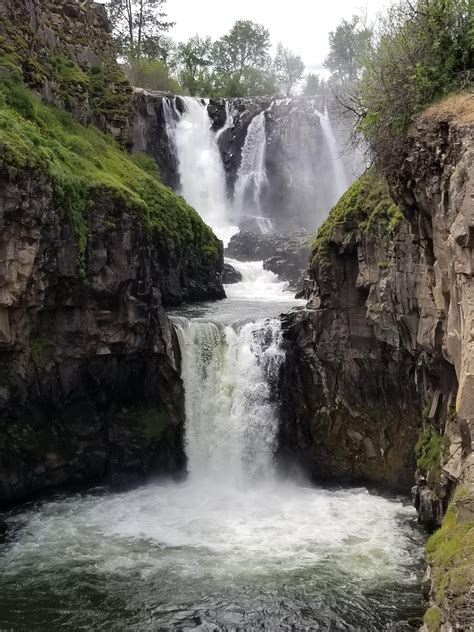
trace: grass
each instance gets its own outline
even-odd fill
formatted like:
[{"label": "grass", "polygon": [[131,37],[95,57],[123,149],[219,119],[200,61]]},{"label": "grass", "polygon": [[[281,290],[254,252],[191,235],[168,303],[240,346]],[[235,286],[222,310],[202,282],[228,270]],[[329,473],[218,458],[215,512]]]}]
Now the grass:
[{"label": "grass", "polygon": [[87,247],[88,215],[94,208],[94,199],[106,193],[119,204],[137,217],[150,232],[159,236],[162,243],[182,255],[189,254],[211,264],[217,262],[222,247],[210,229],[186,202],[158,180],[158,171],[151,158],[130,156],[110,137],[91,127],[84,127],[65,111],[43,104],[13,70],[0,85],[0,154],[2,162],[21,171],[30,170],[48,174],[52,181],[57,205],[62,210],[65,220],[71,221],[75,228],[80,257],[83,258]]},{"label": "grass", "polygon": [[449,445],[449,439],[439,433],[431,427],[429,427],[421,432],[415,448],[415,452],[417,460],[417,466],[425,475],[429,472],[433,475],[435,479],[439,479],[441,472],[441,459],[442,453],[446,451]]},{"label": "grass", "polygon": [[[391,197],[385,179],[371,168],[351,185],[332,209],[327,219],[321,226],[313,243],[312,259],[318,259],[323,263],[329,261],[328,250],[330,243],[334,240],[336,228],[342,228],[348,232],[355,230],[368,233],[381,229],[385,233],[393,233],[403,217],[402,213]],[[386,265],[380,268],[385,269]]]},{"label": "grass", "polygon": [[432,569],[432,578],[437,605],[441,605],[445,599],[461,607],[468,598],[468,593],[474,581],[474,520],[458,521],[456,511],[456,503],[462,503],[465,498],[469,496],[466,489],[460,486],[457,490],[443,520],[442,526],[428,539],[426,546],[426,558]]}]

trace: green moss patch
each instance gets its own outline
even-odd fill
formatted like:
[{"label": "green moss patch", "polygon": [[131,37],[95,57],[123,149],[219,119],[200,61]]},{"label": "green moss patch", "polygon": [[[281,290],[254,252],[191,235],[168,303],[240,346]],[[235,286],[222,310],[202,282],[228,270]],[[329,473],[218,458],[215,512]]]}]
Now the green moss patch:
[{"label": "green moss patch", "polygon": [[424,618],[424,622],[430,632],[439,632],[441,627],[441,615],[440,611],[438,607],[431,607],[425,614]]},{"label": "green moss patch", "polygon": [[194,209],[158,180],[156,167],[152,173],[151,159],[132,157],[120,148],[114,140],[93,127],[87,128],[78,123],[68,113],[43,103],[15,76],[0,82],[0,155],[3,163],[21,170],[28,169],[48,174],[52,181],[58,206],[75,226],[79,255],[83,259],[87,243],[88,214],[93,208],[93,201],[100,195],[107,194],[117,201],[120,206],[136,216],[150,232],[159,236],[162,243],[182,256],[190,255],[208,264],[217,263],[221,250],[220,243]]},{"label": "green moss patch", "polygon": [[474,520],[457,521],[456,504],[463,501],[466,496],[466,490],[460,486],[456,492],[454,497],[448,508],[441,527],[429,539],[426,545],[426,558],[432,569],[432,579],[437,603],[441,605],[446,598],[453,605],[461,607],[465,604],[470,589],[474,581]]},{"label": "green moss patch", "polygon": [[143,429],[145,436],[149,439],[160,439],[172,427],[172,420],[168,412],[163,408],[149,408],[140,413],[138,419],[139,424]]},{"label": "green moss patch", "polygon": [[435,480],[439,480],[441,473],[441,456],[449,448],[449,438],[440,434],[431,427],[427,427],[420,435],[415,448],[418,469],[425,474],[429,473]]},{"label": "green moss patch", "polygon": [[319,258],[322,262],[327,261],[329,244],[333,241],[335,234],[335,229],[342,227],[349,232],[356,230],[367,233],[380,229],[388,234],[393,232],[397,227],[403,216],[399,208],[391,198],[385,178],[377,173],[372,167],[350,186],[331,211],[327,219],[319,229],[313,245],[312,258]]}]

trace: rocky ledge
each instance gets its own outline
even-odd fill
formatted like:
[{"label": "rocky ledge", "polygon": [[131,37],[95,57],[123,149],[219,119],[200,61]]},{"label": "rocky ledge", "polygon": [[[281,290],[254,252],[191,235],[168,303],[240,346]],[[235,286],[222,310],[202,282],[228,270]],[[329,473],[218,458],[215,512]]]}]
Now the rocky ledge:
[{"label": "rocky ledge", "polygon": [[225,251],[226,256],[242,261],[263,261],[263,267],[277,275],[283,281],[287,281],[292,289],[296,289],[306,270],[310,251],[309,238],[305,231],[283,235],[274,233],[263,234],[246,231],[241,231],[232,237]]}]

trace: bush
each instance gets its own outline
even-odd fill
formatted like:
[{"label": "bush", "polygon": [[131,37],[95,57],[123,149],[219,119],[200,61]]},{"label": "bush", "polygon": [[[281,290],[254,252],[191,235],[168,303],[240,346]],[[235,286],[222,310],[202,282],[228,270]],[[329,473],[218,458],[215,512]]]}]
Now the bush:
[{"label": "bush", "polygon": [[354,90],[348,104],[358,115],[357,131],[364,135],[375,155],[385,165],[391,162],[395,153],[394,141],[403,135],[415,114],[437,99],[468,85],[472,79],[473,55],[473,18],[470,0],[416,0],[412,3],[405,0],[394,5],[380,24],[375,42],[366,60],[362,78]]}]

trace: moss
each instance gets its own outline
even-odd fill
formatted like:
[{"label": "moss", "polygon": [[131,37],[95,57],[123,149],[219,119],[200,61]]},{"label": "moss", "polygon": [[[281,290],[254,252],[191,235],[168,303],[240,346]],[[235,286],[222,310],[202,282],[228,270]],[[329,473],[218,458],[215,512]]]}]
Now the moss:
[{"label": "moss", "polygon": [[313,244],[312,259],[318,258],[323,264],[329,262],[328,248],[335,235],[335,229],[342,226],[347,234],[355,230],[368,233],[380,230],[384,233],[389,234],[395,231],[403,217],[399,208],[391,198],[385,178],[371,168],[350,186],[332,209],[327,219],[320,228]]},{"label": "moss", "polygon": [[381,270],[385,270],[389,267],[389,263],[386,261],[382,261],[378,262],[378,268]]},{"label": "moss", "polygon": [[455,494],[453,499],[448,508],[441,527],[428,539],[426,546],[426,558],[432,569],[432,580],[437,603],[441,605],[444,599],[453,600],[462,600],[470,588],[474,580],[474,520],[458,521],[456,513],[456,503],[462,502],[466,495],[466,491],[463,487],[459,487]]},{"label": "moss", "polygon": [[45,343],[44,339],[40,338],[33,339],[31,350],[31,356],[33,361],[38,368],[44,368],[44,349]]},{"label": "moss", "polygon": [[64,56],[59,54],[57,54],[52,56],[51,62],[56,76],[62,83],[71,84],[75,84],[86,90],[89,85],[89,77],[76,63]]},{"label": "moss", "polygon": [[439,632],[441,627],[441,614],[439,608],[435,606],[428,609],[428,610],[425,614],[424,618],[424,622],[429,631],[430,632]]},{"label": "moss", "polygon": [[88,231],[88,215],[98,195],[109,195],[120,206],[138,217],[149,232],[159,236],[161,242],[182,257],[190,256],[209,264],[217,263],[221,250],[220,243],[194,210],[182,198],[158,181],[156,167],[151,175],[151,160],[147,161],[146,168],[142,157],[141,163],[123,151],[113,139],[94,128],[87,128],[75,121],[71,115],[57,108],[44,104],[17,78],[0,82],[0,154],[3,162],[20,170],[29,169],[48,174],[53,182],[55,199],[66,220],[71,222],[75,229],[81,270],[83,270]]},{"label": "moss", "polygon": [[132,91],[128,80],[123,72],[117,64],[111,61],[100,65],[93,69],[90,75],[90,89],[91,105],[93,110],[96,115],[104,115],[108,117],[125,118],[130,114],[131,106],[131,102],[130,95]]},{"label": "moss", "polygon": [[172,424],[172,420],[168,412],[163,408],[149,408],[140,413],[138,419],[138,423],[143,429],[145,436],[149,439],[160,439],[170,428]]},{"label": "moss", "polygon": [[417,460],[417,466],[422,472],[426,474],[430,472],[434,479],[438,480],[441,474],[441,457],[449,445],[449,439],[445,436],[441,435],[431,427],[427,427],[420,435],[415,448],[415,452]]}]

